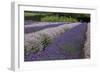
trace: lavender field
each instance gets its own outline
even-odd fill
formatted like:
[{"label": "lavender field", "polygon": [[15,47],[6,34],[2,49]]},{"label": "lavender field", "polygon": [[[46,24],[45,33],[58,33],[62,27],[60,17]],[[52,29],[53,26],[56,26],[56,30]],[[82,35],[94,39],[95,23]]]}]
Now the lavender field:
[{"label": "lavender field", "polygon": [[74,22],[75,23],[71,22],[70,23],[68,22],[25,22],[24,29],[24,61],[34,61],[51,60],[56,60],[73,59],[83,59],[85,58],[85,54],[86,50],[84,50],[84,46],[86,42],[87,38],[87,35],[88,23]]},{"label": "lavender field", "polygon": [[54,60],[60,60],[77,59],[83,59],[90,58],[90,14],[78,13],[74,13],[56,12],[52,12],[34,11],[24,11],[24,61],[26,62],[37,61]]}]

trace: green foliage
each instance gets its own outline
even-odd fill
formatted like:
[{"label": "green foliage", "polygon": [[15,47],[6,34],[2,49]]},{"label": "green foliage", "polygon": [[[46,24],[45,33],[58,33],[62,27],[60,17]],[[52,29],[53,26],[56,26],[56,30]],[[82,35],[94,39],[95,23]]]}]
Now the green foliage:
[{"label": "green foliage", "polygon": [[77,19],[70,17],[62,16],[58,17],[60,16],[46,16],[42,18],[41,17],[41,21],[46,22],[77,22]]},{"label": "green foliage", "polygon": [[51,41],[50,37],[44,34],[42,34],[42,38],[41,43],[43,46],[43,51],[48,45],[49,44],[51,43]]},{"label": "green foliage", "polygon": [[31,52],[35,53],[39,52],[39,49],[41,49],[37,46],[32,46],[31,51]]},{"label": "green foliage", "polygon": [[34,16],[38,14],[36,13],[32,13],[26,12],[25,11],[24,16]]},{"label": "green foliage", "polygon": [[63,28],[64,31],[68,31],[70,29],[68,28]]},{"label": "green foliage", "polygon": [[90,20],[90,14],[86,14],[76,13],[63,13],[49,12],[38,12],[28,11],[24,11],[24,16],[25,18],[23,19],[28,20],[39,21],[39,22],[43,21],[44,22],[72,22],[85,21],[89,22]]}]

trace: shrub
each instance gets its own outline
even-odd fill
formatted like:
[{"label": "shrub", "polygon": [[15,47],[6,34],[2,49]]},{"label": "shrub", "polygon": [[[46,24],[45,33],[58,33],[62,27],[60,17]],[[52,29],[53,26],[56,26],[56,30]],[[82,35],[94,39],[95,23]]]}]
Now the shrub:
[{"label": "shrub", "polygon": [[45,49],[51,42],[51,40],[49,36],[44,34],[41,34],[42,39],[40,40],[42,41],[40,41],[43,46],[43,49],[41,50],[45,50]]},{"label": "shrub", "polygon": [[31,52],[35,53],[41,51],[42,46],[43,47],[39,40],[36,38],[37,36],[35,38],[35,35],[31,33],[32,34],[29,34],[25,35],[24,40],[25,38],[24,45],[24,46],[26,53]]},{"label": "shrub", "polygon": [[46,16],[42,18],[41,17],[41,21],[46,22],[78,22],[78,20],[74,18],[73,19],[70,15],[70,17],[63,16],[59,16],[55,15],[57,16]]}]

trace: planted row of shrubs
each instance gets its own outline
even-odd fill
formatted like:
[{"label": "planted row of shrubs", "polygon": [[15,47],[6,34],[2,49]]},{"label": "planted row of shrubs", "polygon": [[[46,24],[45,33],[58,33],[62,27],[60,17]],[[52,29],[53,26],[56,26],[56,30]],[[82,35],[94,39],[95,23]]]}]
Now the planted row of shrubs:
[{"label": "planted row of shrubs", "polygon": [[70,28],[65,27],[68,25],[64,24],[66,25],[57,26],[59,27],[50,28],[35,32],[35,33],[26,34],[24,38],[26,40],[24,42],[25,54],[27,54],[27,52],[31,52],[36,53],[40,51],[45,49],[51,42],[53,39],[59,36],[69,29]]},{"label": "planted row of shrubs", "polygon": [[46,16],[42,18],[41,21],[46,22],[44,21],[49,22],[78,22],[78,20],[74,18],[73,19],[70,15],[70,17],[62,16],[58,17],[60,16]]},{"label": "planted row of shrubs", "polygon": [[26,16],[25,19],[26,20],[41,21],[44,22],[78,22],[78,20],[77,19],[70,16],[71,17],[61,16],[43,16],[37,15],[35,16]]},{"label": "planted row of shrubs", "polygon": [[90,14],[74,13],[64,13],[50,12],[37,12],[29,11],[25,11],[24,14],[24,19],[27,20],[31,20],[37,22],[42,22],[40,21],[47,22],[75,22],[79,21],[86,22],[90,22]]}]

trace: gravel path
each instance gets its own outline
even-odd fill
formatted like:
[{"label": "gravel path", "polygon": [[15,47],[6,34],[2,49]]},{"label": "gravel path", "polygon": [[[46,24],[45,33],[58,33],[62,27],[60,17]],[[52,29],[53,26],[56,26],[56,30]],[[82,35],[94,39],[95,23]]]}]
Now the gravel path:
[{"label": "gravel path", "polygon": [[52,45],[51,43],[48,47],[44,48],[46,49],[42,51],[37,53],[29,53],[29,54],[25,56],[25,61],[33,61],[48,60],[53,60],[68,59],[80,59],[84,57],[84,53],[82,48],[84,47],[84,43],[86,38],[87,24],[85,23],[81,23],[83,24],[78,25],[75,27],[66,32],[62,35],[56,38],[52,43]]}]

